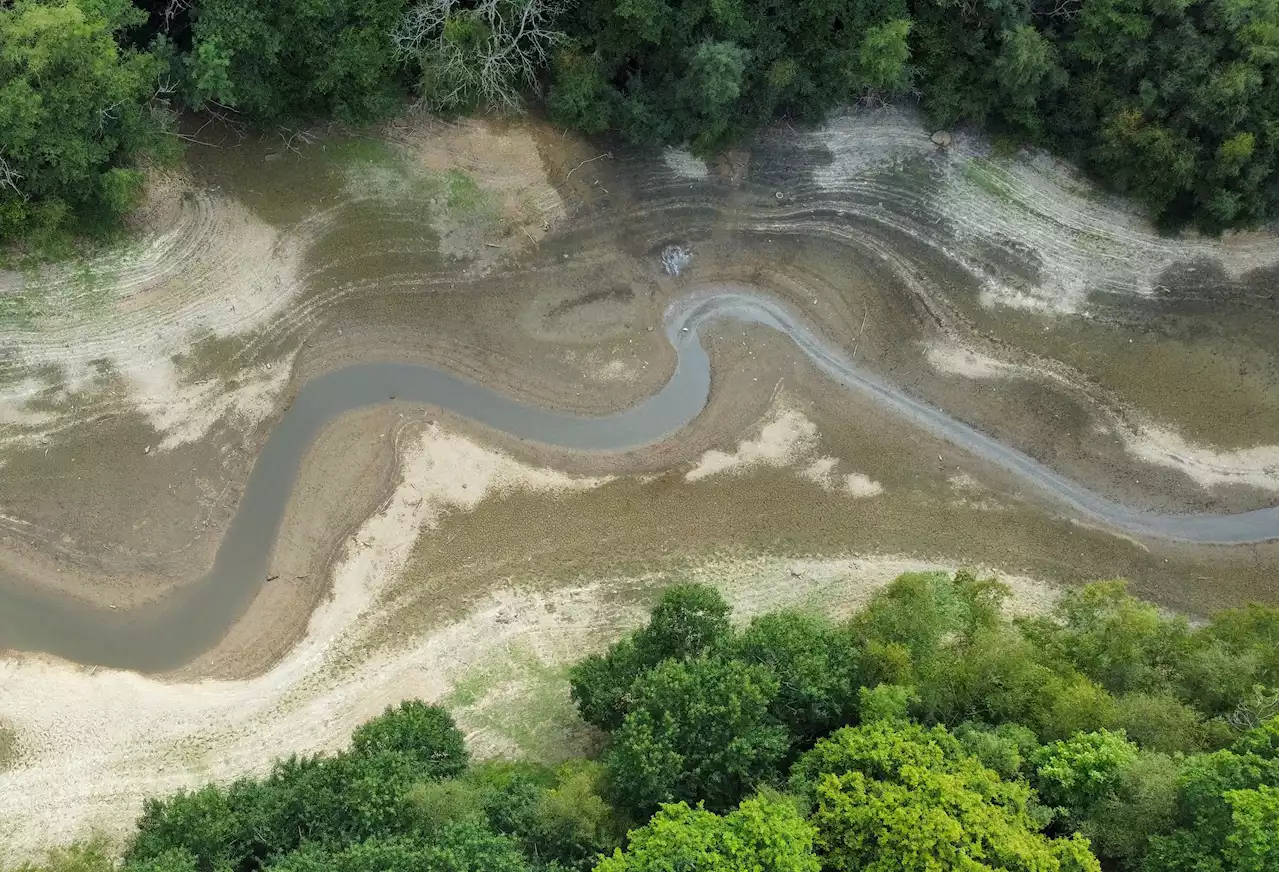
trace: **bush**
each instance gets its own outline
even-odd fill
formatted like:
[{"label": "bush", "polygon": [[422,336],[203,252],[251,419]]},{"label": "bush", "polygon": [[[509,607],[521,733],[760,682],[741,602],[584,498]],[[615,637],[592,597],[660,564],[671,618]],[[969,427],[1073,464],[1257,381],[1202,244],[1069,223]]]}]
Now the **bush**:
[{"label": "bush", "polygon": [[411,763],[423,778],[446,778],[458,775],[466,768],[468,757],[464,739],[450,714],[440,706],[429,706],[417,700],[406,700],[397,708],[388,707],[384,714],[357,728],[352,737],[352,756],[365,758],[390,752]]}]

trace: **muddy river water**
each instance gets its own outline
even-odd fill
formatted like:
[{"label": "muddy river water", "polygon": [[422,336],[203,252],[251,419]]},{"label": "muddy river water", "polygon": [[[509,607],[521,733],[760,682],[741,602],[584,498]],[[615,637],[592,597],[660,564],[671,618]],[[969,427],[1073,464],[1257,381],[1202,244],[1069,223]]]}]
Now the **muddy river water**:
[{"label": "muddy river water", "polygon": [[45,595],[0,577],[0,648],[47,652],[73,661],[150,672],[175,669],[212,647],[248,607],[265,580],[266,566],[305,452],[322,428],[337,416],[358,408],[395,399],[437,406],[524,440],[583,451],[615,452],[656,442],[694,420],[707,403],[712,379],[711,364],[699,338],[699,327],[722,318],[764,325],[786,334],[813,365],[845,389],[863,394],[910,422],[1012,473],[1018,481],[1058,502],[1071,515],[1137,536],[1205,544],[1240,544],[1277,538],[1276,507],[1231,514],[1162,514],[1138,510],[1101,496],[1020,451],[885,382],[827,342],[787,308],[748,286],[721,283],[698,287],[669,306],[664,321],[667,338],[678,354],[674,373],[658,393],[626,411],[603,417],[582,417],[536,408],[438,368],[407,364],[364,364],[338,369],[307,382],[273,430],[254,465],[245,493],[220,545],[211,570],[203,578],[157,604],[116,619],[67,598]]}]

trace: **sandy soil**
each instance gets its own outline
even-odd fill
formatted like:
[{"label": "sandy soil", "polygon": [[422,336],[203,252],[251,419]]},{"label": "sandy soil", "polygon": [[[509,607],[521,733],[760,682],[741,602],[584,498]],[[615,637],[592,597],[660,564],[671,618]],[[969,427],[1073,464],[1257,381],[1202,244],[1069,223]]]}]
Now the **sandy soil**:
[{"label": "sandy soil", "polygon": [[[48,443],[51,434],[85,420],[126,410],[140,412],[156,432],[156,441],[138,446],[138,451],[165,450],[202,438],[223,417],[236,416],[238,425],[251,427],[271,413],[289,372],[288,361],[246,370],[232,387],[184,370],[183,360],[196,342],[250,336],[280,314],[299,289],[299,258],[307,240],[284,237],[225,194],[207,189],[180,173],[152,174],[143,207],[136,217],[138,240],[67,266],[50,266],[28,274],[0,273],[2,291],[25,298],[26,311],[5,327],[4,377],[17,380],[0,392],[0,441]],[[238,356],[251,361],[251,349],[245,346]]]},{"label": "sandy soil", "polygon": [[1042,152],[1026,151],[1016,156],[999,156],[986,138],[957,132],[949,149],[937,148],[917,114],[891,109],[877,114],[860,113],[836,119],[814,135],[832,155],[830,163],[814,172],[814,182],[828,193],[875,184],[873,171],[890,164],[929,163],[940,185],[927,205],[938,214],[933,229],[911,231],[954,246],[952,253],[980,278],[983,305],[1086,316],[1098,294],[1153,296],[1160,291],[1164,274],[1176,264],[1208,259],[1221,264],[1235,278],[1255,269],[1275,266],[1275,242],[1264,234],[1247,234],[1218,241],[1192,236],[1169,238],[1161,236],[1122,199],[1102,194],[1073,167]]}]

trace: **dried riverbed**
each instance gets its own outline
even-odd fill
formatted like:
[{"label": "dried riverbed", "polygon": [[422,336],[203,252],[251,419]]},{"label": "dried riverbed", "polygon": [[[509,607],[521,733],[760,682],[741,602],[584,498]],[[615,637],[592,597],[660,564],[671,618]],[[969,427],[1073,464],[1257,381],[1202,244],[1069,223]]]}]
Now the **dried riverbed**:
[{"label": "dried riverbed", "polygon": [[[228,134],[218,148],[192,149],[186,169],[155,181],[135,242],[66,268],[0,276],[0,590],[73,602],[83,615],[123,625],[186,597],[213,563],[266,439],[306,384],[356,363],[429,364],[534,407],[590,417],[639,405],[671,378],[677,357],[663,330],[663,312],[697,285],[746,284],[770,296],[860,368],[1110,500],[1156,514],[1241,512],[1276,505],[1275,237],[1164,239],[1060,165],[1041,156],[996,157],[976,138],[938,150],[908,114],[846,118],[810,135],[781,128],[710,165],[684,153],[646,154],[578,142],[538,123],[391,126],[381,138],[322,137],[300,154]],[[442,671],[444,662],[481,663],[487,657],[457,627],[527,625],[493,603],[551,603],[566,617],[538,630],[597,645],[626,620],[611,604],[690,573],[767,598],[797,559],[824,568],[810,604],[831,607],[892,577],[892,566],[973,564],[1043,585],[1125,575],[1140,593],[1194,613],[1276,594],[1276,545],[1212,546],[1137,539],[1078,517],[1001,466],[836,385],[774,329],[724,320],[702,328],[712,367],[709,404],[690,426],[627,452],[587,452],[526,441],[402,396],[328,422],[306,452],[240,619],[200,657],[158,680],[13,652],[6,662],[0,728],[18,759],[0,778],[4,796],[32,797],[28,812],[5,808],[19,852],[97,820],[117,830],[142,792],[262,768],[261,752],[332,747],[361,718],[400,694],[444,698],[465,674]],[[663,253],[675,245],[689,256],[680,275],[665,270]],[[304,747],[289,739],[300,723],[323,724]],[[116,718],[113,700],[131,700],[137,716]],[[560,661],[531,642],[540,664]]]}]

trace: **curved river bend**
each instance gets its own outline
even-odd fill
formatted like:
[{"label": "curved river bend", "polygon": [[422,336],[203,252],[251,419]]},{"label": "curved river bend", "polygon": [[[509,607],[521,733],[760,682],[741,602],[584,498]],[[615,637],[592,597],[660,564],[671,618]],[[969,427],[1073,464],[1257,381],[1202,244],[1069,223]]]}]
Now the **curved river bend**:
[{"label": "curved river bend", "polygon": [[710,362],[697,334],[700,325],[726,318],[769,326],[788,335],[816,367],[849,390],[863,393],[927,430],[1011,472],[1027,485],[1062,503],[1073,514],[1130,534],[1200,543],[1246,543],[1277,538],[1277,508],[1228,515],[1164,515],[1142,512],[1104,498],[1020,452],[906,394],[863,369],[802,324],[781,305],[740,286],[718,285],[672,304],[665,316],[666,335],[678,353],[676,370],[660,392],[632,409],[602,418],[577,417],[527,406],[475,383],[432,367],[402,364],[365,364],[341,369],[307,382],[271,433],[253,467],[241,502],[217,552],[213,567],[202,579],[155,605],[120,615],[27,587],[0,574],[0,648],[46,652],[78,662],[151,672],[176,668],[213,647],[248,607],[264,582],[267,562],[305,451],[323,426],[345,411],[396,399],[435,405],[523,439],[581,450],[620,451],[657,441],[692,421],[707,403],[711,378]]}]

